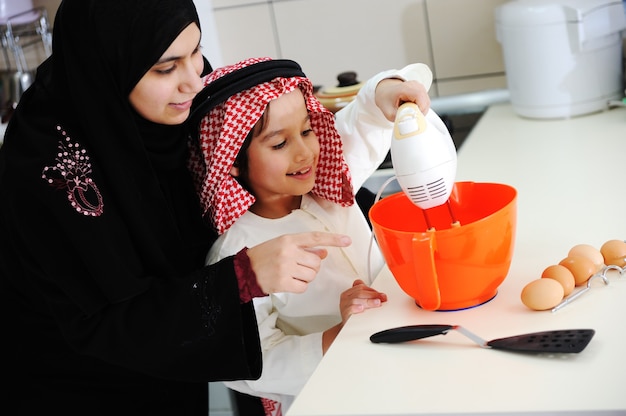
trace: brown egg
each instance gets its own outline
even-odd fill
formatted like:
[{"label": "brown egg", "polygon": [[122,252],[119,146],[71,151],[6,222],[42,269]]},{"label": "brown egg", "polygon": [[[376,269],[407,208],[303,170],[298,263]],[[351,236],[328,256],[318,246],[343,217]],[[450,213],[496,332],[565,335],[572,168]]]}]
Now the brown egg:
[{"label": "brown egg", "polygon": [[588,244],[578,244],[570,249],[568,256],[576,256],[576,255],[588,258],[596,265],[596,272],[600,270],[604,265],[604,258],[601,251],[592,246]]},{"label": "brown egg", "polygon": [[626,267],[626,242],[619,240],[609,240],[603,244],[600,250],[603,256],[606,265],[615,265],[621,267]]},{"label": "brown egg", "polygon": [[564,294],[563,286],[556,280],[548,278],[534,280],[527,284],[523,289],[521,293],[521,300],[524,305],[533,310],[545,310],[553,308],[560,303],[563,298]]},{"label": "brown egg", "polygon": [[541,276],[543,278],[549,278],[553,279],[557,281],[563,286],[564,292],[564,296],[568,296],[572,292],[575,287],[575,280],[574,276],[570,270],[566,267],[562,265],[551,265],[546,268],[543,272]]},{"label": "brown egg", "polygon": [[575,285],[580,286],[586,283],[589,278],[596,272],[596,267],[594,263],[586,257],[578,256],[569,256],[560,261],[559,264],[568,268],[573,275],[575,279]]}]

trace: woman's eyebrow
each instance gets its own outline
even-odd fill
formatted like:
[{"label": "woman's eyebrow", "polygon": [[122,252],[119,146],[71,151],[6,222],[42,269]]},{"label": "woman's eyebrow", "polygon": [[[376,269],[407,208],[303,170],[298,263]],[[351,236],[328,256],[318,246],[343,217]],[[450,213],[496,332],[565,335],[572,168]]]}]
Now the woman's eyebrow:
[{"label": "woman's eyebrow", "polygon": [[[160,64],[164,63],[178,60],[182,58],[181,56],[164,56],[156,62],[156,64]],[[194,51],[198,50],[200,47],[200,40],[194,49]]]}]

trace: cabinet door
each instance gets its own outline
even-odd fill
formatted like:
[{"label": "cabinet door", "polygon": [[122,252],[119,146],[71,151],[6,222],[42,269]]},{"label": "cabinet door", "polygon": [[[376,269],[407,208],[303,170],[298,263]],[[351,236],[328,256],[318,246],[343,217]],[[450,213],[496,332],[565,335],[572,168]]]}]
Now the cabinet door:
[{"label": "cabinet door", "polygon": [[423,0],[299,0],[277,2],[273,3],[281,56],[298,61],[315,84],[326,86],[335,86],[337,74],[350,70],[357,71],[360,80],[364,80],[380,71],[393,68],[400,68],[410,63],[423,62],[430,65],[430,56]]},{"label": "cabinet door", "polygon": [[224,65],[228,65],[247,58],[268,56],[274,58],[280,58],[277,46],[279,41],[275,38],[274,23],[270,3],[259,3],[242,7],[216,7],[220,2],[214,0],[215,21]]},{"label": "cabinet door", "polygon": [[495,8],[508,0],[425,0],[429,23],[432,44],[434,69],[438,83],[440,95],[446,95],[446,84],[454,89],[462,89],[464,81],[467,89],[481,89],[501,87],[505,87],[504,66],[501,47],[496,38],[495,19]]}]

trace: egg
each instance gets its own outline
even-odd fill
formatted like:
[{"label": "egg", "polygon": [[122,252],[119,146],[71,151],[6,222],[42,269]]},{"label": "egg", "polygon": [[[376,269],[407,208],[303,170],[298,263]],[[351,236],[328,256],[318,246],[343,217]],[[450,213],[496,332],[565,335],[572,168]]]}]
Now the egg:
[{"label": "egg", "polygon": [[575,279],[575,285],[580,286],[586,283],[589,278],[596,272],[596,265],[588,258],[576,255],[577,256],[569,256],[560,261],[559,264],[568,268],[573,275]]},{"label": "egg", "polygon": [[626,242],[619,240],[609,240],[603,244],[600,250],[603,256],[606,265],[614,265],[620,267],[626,267]]},{"label": "egg", "polygon": [[564,295],[564,290],[562,285],[556,280],[548,278],[542,278],[531,281],[522,289],[521,296],[522,303],[527,307],[534,310],[545,310],[553,308],[560,303]]},{"label": "egg", "polygon": [[550,265],[542,272],[541,278],[549,278],[553,279],[557,281],[563,286],[564,292],[564,296],[568,296],[572,292],[575,287],[575,280],[574,276],[570,270],[566,267],[562,265]]},{"label": "egg", "polygon": [[601,251],[592,246],[588,244],[578,244],[571,248],[569,252],[568,251],[568,256],[576,256],[576,255],[588,258],[597,266],[595,272],[599,271],[604,265],[604,258]]}]

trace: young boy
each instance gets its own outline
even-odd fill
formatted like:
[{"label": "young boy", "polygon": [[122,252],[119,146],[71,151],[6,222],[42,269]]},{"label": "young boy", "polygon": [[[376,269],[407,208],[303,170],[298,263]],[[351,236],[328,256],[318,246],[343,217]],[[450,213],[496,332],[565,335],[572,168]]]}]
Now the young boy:
[{"label": "young boy", "polygon": [[368,287],[385,263],[375,243],[370,253],[371,231],[365,218],[355,202],[355,192],[385,158],[391,142],[392,114],[384,115],[377,105],[376,87],[383,78],[391,76],[418,80],[422,84],[408,84],[395,96],[395,109],[401,101],[417,100],[419,88],[428,89],[431,79],[430,69],[418,63],[402,70],[380,74],[367,82],[359,93],[358,102],[339,117],[345,133],[341,138],[335,125],[335,116],[322,106],[313,94],[312,84],[292,61],[272,61],[266,58],[256,58],[214,71],[204,82],[209,86],[235,78],[245,88],[214,102],[200,123],[200,142],[205,173],[200,184],[203,206],[220,236],[208,254],[206,263],[211,264],[244,248],[283,234],[313,231],[334,232],[349,235],[353,242],[349,247],[328,249],[317,278],[301,294],[279,293],[254,300],[263,353],[263,372],[259,380],[227,382],[230,388],[263,398],[267,414],[279,414],[286,411],[313,371],[349,316],[380,305],[386,301],[386,295]]}]

